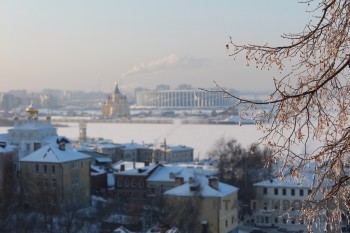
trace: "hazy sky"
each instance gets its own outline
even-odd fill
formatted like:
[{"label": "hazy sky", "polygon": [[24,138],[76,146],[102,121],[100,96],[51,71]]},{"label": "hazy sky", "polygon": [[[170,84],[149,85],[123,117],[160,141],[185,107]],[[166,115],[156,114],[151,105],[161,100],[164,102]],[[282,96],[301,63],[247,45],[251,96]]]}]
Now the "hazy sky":
[{"label": "hazy sky", "polygon": [[239,43],[256,43],[261,44],[267,42],[278,45],[284,42],[279,37],[283,32],[299,32],[310,19],[310,15],[305,12],[306,6],[295,0],[175,0],[171,1],[165,0],[54,0],[0,0],[0,75],[1,79],[0,92],[15,89],[40,90],[44,88],[57,89],[96,91],[98,90],[111,92],[115,81],[119,82],[121,89],[144,87],[154,88],[157,84],[164,83],[175,87],[179,84],[188,83],[195,87],[212,87],[214,80],[222,85],[240,90],[262,90],[271,89],[271,77],[274,73],[263,72],[251,67],[246,67],[243,59],[234,60],[226,54],[225,46],[230,36]]}]

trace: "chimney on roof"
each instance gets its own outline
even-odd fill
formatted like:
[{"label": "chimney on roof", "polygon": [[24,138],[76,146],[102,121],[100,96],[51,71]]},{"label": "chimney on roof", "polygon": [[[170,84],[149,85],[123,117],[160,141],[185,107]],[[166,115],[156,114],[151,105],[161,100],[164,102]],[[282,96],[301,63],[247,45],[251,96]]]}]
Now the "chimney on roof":
[{"label": "chimney on roof", "polygon": [[0,144],[1,149],[2,148],[6,148],[7,144],[6,142],[1,141]]},{"label": "chimney on roof", "polygon": [[60,141],[59,145],[59,149],[62,151],[65,151],[65,142],[61,141]]},{"label": "chimney on roof", "polygon": [[219,186],[219,181],[217,177],[210,177],[208,181],[209,182],[209,186],[217,190],[218,190]]},{"label": "chimney on roof", "polygon": [[175,177],[175,182],[176,186],[179,186],[184,184],[184,179],[185,178],[179,176]]}]

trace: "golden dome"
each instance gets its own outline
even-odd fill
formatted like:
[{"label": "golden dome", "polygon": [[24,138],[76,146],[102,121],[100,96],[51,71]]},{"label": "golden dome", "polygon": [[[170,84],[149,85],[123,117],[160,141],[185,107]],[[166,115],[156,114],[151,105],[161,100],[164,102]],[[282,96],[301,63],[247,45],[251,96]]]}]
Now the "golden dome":
[{"label": "golden dome", "polygon": [[35,107],[34,109],[32,102],[26,109],[26,113],[30,116],[32,116],[38,114],[38,111]]}]

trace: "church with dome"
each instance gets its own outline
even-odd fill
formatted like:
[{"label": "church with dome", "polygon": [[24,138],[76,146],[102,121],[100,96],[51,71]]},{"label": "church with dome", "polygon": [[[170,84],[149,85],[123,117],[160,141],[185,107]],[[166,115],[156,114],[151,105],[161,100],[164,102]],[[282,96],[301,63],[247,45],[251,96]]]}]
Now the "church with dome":
[{"label": "church with dome", "polygon": [[107,99],[102,105],[101,109],[102,113],[102,116],[106,118],[130,118],[130,109],[129,105],[127,101],[127,97],[119,91],[118,83],[116,81],[114,91]]}]

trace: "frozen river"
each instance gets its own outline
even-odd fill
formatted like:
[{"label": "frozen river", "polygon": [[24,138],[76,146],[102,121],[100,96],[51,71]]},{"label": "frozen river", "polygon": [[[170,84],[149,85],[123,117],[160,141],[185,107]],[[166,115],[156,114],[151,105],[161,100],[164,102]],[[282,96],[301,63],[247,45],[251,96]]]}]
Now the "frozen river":
[{"label": "frozen river", "polygon": [[[116,143],[127,143],[133,141],[137,143],[160,143],[165,139],[169,145],[186,145],[194,148],[194,157],[207,158],[207,152],[213,148],[216,141],[223,137],[228,138],[234,137],[240,143],[244,146],[247,146],[257,141],[262,136],[261,132],[257,130],[255,125],[235,125],[183,124],[179,123],[169,124],[144,124],[112,123],[87,123],[87,136],[90,138],[100,138],[109,139]],[[68,123],[68,127],[58,127],[58,134],[61,136],[66,136],[72,139],[77,139],[79,134],[79,128],[78,123]],[[0,127],[0,133],[7,133],[8,127]]]},{"label": "frozen river", "polygon": [[[105,139],[110,139],[114,142],[119,143],[125,143],[133,141],[139,143],[160,143],[166,138],[167,143],[170,145],[184,145],[193,147],[195,156],[200,155],[201,158],[205,158],[208,151],[214,147],[216,141],[223,137],[229,138],[232,137],[236,138],[242,145],[247,146],[257,141],[262,134],[257,130],[255,125],[245,125],[241,126],[235,125],[217,125],[195,124],[182,124],[178,123],[170,124],[146,124],[100,123],[87,123],[87,133],[88,137],[101,137]],[[78,124],[70,122],[69,127],[62,127],[58,128],[59,135],[64,135],[74,139],[74,138],[78,138],[79,129]]]}]

